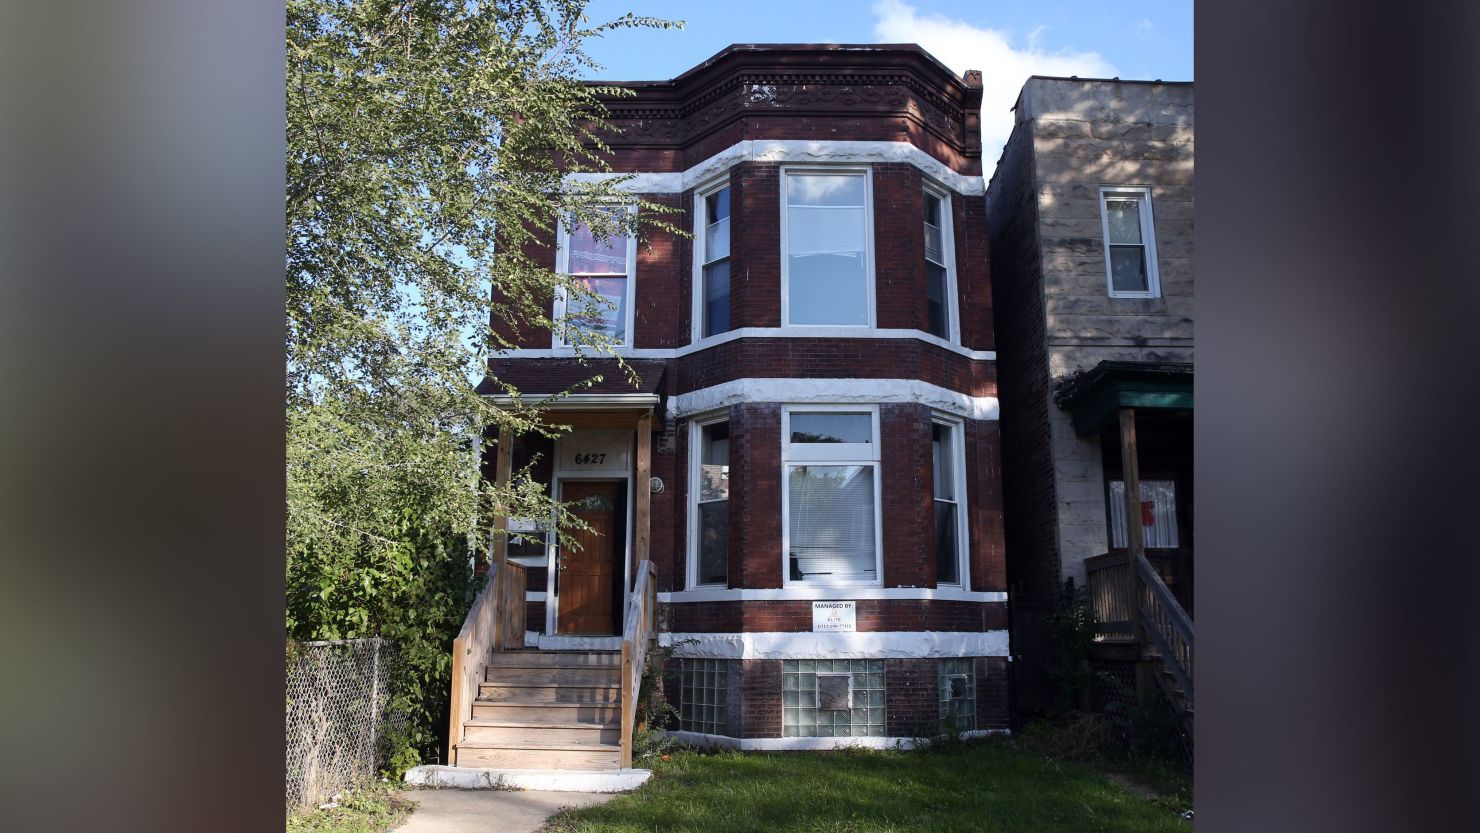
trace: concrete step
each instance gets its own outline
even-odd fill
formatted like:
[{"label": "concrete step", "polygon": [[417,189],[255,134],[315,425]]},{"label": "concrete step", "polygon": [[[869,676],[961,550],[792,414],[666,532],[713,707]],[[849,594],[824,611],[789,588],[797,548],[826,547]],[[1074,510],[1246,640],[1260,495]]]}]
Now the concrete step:
[{"label": "concrete step", "polygon": [[616,684],[601,686],[564,686],[510,682],[480,683],[477,698],[481,701],[513,700],[552,703],[620,703],[620,687]]},{"label": "concrete step", "polygon": [[620,768],[621,756],[619,743],[577,743],[550,741],[537,741],[516,743],[465,740],[458,743],[455,765],[461,767],[574,770],[604,770]]},{"label": "concrete step", "polygon": [[620,724],[616,722],[542,722],[483,718],[464,721],[464,739],[475,741],[518,743],[535,742],[585,743],[589,744],[620,743]]},{"label": "concrete step", "polygon": [[472,703],[473,719],[483,719],[555,724],[581,722],[607,723],[620,720],[620,706],[616,703],[556,703],[521,700],[479,701]]},{"label": "concrete step", "polygon": [[619,668],[621,661],[620,652],[608,651],[564,651],[518,650],[497,652],[491,656],[490,671],[494,668],[533,667],[546,667],[577,668],[582,667]]}]

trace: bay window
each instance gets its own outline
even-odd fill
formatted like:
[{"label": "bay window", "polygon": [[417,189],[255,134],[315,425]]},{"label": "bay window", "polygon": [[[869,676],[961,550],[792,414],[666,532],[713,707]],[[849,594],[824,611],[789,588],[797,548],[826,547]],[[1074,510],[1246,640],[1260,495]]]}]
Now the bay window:
[{"label": "bay window", "polygon": [[695,323],[698,339],[730,331],[730,200],[731,190],[727,180],[724,184],[698,193],[696,197],[695,222],[696,239],[694,244],[696,273],[695,304]]},{"label": "bay window", "polygon": [[[585,223],[573,219],[561,222],[557,235],[557,272],[572,275],[574,283],[593,293],[595,297],[584,297],[569,293],[562,288],[556,293],[555,314],[557,321],[564,317],[566,327],[587,332],[614,341],[617,346],[632,346],[633,291],[636,241],[631,235],[612,235],[600,240]],[[555,341],[557,346],[573,340],[561,338],[558,326]]]},{"label": "bay window", "polygon": [[872,326],[874,317],[869,171],[865,170],[823,169],[797,170],[784,168],[782,178],[782,298],[783,322],[785,326],[808,325]]},{"label": "bay window", "polygon": [[722,420],[693,423],[690,484],[691,506],[689,531],[690,535],[690,586],[723,586],[727,584],[728,542],[729,452],[729,422]]},{"label": "bay window", "polygon": [[964,448],[961,422],[938,416],[931,424],[932,437],[933,495],[935,538],[934,546],[937,569],[937,585],[964,585],[967,528],[964,507]]},{"label": "bay window", "polygon": [[798,406],[784,408],[782,419],[783,468],[782,489],[785,583],[850,584],[878,584],[880,579],[881,525],[879,501],[880,484],[877,410],[866,406]]}]

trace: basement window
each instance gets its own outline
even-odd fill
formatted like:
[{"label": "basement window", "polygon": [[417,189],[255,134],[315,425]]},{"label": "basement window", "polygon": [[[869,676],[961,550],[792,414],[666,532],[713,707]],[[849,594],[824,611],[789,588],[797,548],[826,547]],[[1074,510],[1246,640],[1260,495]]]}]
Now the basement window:
[{"label": "basement window", "polygon": [[885,705],[884,664],[882,660],[783,660],[783,737],[881,737],[885,735]]},{"label": "basement window", "polygon": [[942,732],[968,731],[976,728],[976,701],[974,663],[972,658],[952,658],[940,660],[938,668],[939,674],[940,719]]},{"label": "basement window", "polygon": [[727,694],[729,661],[720,659],[683,659],[682,664],[682,683],[680,703],[680,728],[685,731],[723,735],[729,734]]}]

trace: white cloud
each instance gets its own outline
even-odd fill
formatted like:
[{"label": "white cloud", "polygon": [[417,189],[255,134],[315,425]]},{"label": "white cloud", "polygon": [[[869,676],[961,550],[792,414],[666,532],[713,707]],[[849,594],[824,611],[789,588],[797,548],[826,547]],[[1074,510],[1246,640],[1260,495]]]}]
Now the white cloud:
[{"label": "white cloud", "polygon": [[916,8],[898,0],[880,0],[872,6],[876,19],[874,33],[879,42],[898,43],[917,43],[958,74],[970,69],[982,70],[984,89],[981,117],[984,167],[988,178],[1012,129],[1013,117],[1010,109],[1029,75],[1115,77],[1119,72],[1096,52],[1081,52],[1066,48],[1051,53],[1041,47],[1041,37],[1045,27],[1040,25],[1028,33],[1022,48],[1015,47],[1008,31],[982,28],[938,14],[919,14]]}]

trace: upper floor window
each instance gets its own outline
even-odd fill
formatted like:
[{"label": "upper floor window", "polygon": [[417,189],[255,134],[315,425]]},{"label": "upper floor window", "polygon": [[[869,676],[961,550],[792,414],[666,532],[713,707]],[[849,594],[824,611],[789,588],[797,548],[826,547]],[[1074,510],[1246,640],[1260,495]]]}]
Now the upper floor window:
[{"label": "upper floor window", "polygon": [[951,340],[955,324],[955,299],[950,206],[949,197],[944,193],[927,187],[924,193],[924,227],[927,313],[927,332],[945,340]]},{"label": "upper floor window", "polygon": [[963,497],[965,493],[964,464],[964,450],[961,421],[938,416],[931,424],[932,436],[933,490],[937,585],[959,585],[964,583],[967,531]]},{"label": "upper floor window", "polygon": [[730,187],[727,183],[706,191],[702,189],[696,196],[696,239],[694,244],[696,267],[696,308],[697,337],[703,338],[730,330]]},{"label": "upper floor window", "polygon": [[881,529],[878,419],[876,410],[867,406],[808,406],[784,407],[782,422],[783,467],[782,492],[785,583],[877,584],[880,576]]},{"label": "upper floor window", "polygon": [[[612,235],[600,240],[586,224],[574,220],[561,222],[557,237],[557,272],[571,275],[575,282],[594,293],[594,298],[578,297],[559,290],[555,302],[555,318],[566,317],[566,325],[574,330],[584,330],[613,340],[617,346],[632,346],[633,303],[632,294],[636,256],[636,240],[631,235]],[[554,339],[557,346],[565,342],[557,331]]]},{"label": "upper floor window", "polygon": [[721,420],[693,423],[690,491],[692,510],[690,517],[690,586],[727,585],[728,544],[729,450],[729,422]]},{"label": "upper floor window", "polygon": [[1101,187],[1100,202],[1110,297],[1151,298],[1160,296],[1156,251],[1152,221],[1150,188],[1141,187]]},{"label": "upper floor window", "polygon": [[869,175],[867,170],[815,169],[784,169],[782,179],[782,308],[784,325],[873,326],[874,317]]}]

